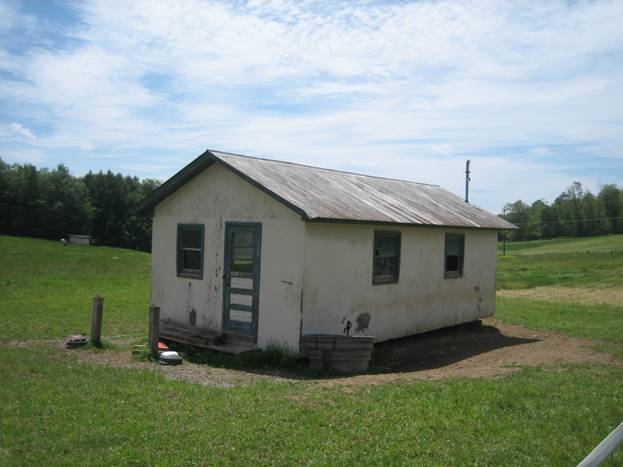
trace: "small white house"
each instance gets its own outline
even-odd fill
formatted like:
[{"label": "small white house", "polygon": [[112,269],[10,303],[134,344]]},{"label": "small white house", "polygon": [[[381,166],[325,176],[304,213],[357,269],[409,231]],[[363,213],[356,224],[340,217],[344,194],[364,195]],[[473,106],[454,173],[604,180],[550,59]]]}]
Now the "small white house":
[{"label": "small white house", "polygon": [[494,314],[497,230],[517,228],[493,214],[471,205],[439,186],[350,173],[208,150],[171,178],[135,207],[134,212],[149,211],[153,212],[151,304],[161,307],[161,336],[184,342],[235,351],[241,344],[263,348],[272,342],[299,353],[303,335],[318,333],[342,334],[349,321],[352,326],[351,335],[371,335],[382,341],[488,317]]}]

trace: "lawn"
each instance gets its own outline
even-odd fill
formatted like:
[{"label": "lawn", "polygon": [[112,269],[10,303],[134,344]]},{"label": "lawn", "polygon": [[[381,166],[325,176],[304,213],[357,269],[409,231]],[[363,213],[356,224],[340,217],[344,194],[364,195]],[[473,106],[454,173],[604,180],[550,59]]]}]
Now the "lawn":
[{"label": "lawn", "polygon": [[[92,296],[97,293],[105,297],[105,340],[116,344],[104,352],[126,351],[124,344],[144,339],[149,295],[149,254],[104,247],[64,247],[56,242],[0,237],[0,376],[0,465],[64,464],[69,465],[313,464],[480,465],[574,465],[623,419],[623,368],[607,366],[569,366],[557,368],[526,368],[503,378],[460,378],[435,381],[410,381],[373,385],[346,386],[304,381],[262,381],[231,388],[206,387],[188,382],[172,381],[151,371],[90,365],[55,351],[55,341],[73,333],[88,332]],[[558,253],[551,242],[545,253],[525,255],[519,251],[500,261],[499,286],[506,290],[545,286],[598,287],[621,288],[623,282],[599,266],[611,260],[616,268],[621,266],[621,257],[602,250],[580,256],[577,265],[564,259],[583,248]],[[570,334],[602,339],[616,346],[604,349],[617,352],[623,315],[620,306],[575,308],[571,313],[561,303],[505,297],[498,303],[498,318],[530,327],[559,330]],[[549,280],[548,272],[561,266],[572,279]],[[608,463],[619,466],[623,461],[620,449]]]},{"label": "lawn", "polygon": [[552,240],[507,244],[507,256],[498,256],[498,289],[517,289],[556,285],[565,287],[618,288],[623,287],[623,234],[591,238]]},{"label": "lawn", "polygon": [[573,336],[602,339],[607,342],[601,347],[623,356],[623,257],[623,234],[598,237],[522,242],[507,244],[507,256],[498,256],[498,288],[500,292],[497,303],[496,316],[504,321],[535,329],[546,329],[564,332]]}]

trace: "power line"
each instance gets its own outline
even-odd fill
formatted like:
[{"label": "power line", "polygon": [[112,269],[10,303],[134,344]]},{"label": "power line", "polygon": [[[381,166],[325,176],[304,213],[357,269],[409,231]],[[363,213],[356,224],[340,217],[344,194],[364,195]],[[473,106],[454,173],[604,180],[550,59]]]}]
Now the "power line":
[{"label": "power line", "polygon": [[572,223],[596,221],[601,220],[619,220],[623,219],[623,215],[618,217],[607,217],[584,219],[564,220],[552,221],[548,221],[528,222],[524,223],[512,222],[516,225],[521,226],[531,225],[560,224],[565,224]]}]

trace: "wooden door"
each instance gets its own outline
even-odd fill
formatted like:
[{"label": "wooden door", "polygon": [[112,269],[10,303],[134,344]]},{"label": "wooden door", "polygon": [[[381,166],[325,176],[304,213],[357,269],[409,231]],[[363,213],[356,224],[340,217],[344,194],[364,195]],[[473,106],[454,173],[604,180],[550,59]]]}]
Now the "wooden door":
[{"label": "wooden door", "polygon": [[255,223],[249,223],[227,222],[225,228],[224,277],[224,293],[223,326],[224,331],[253,336],[257,336],[257,331],[259,308],[260,260],[261,256],[261,224]]}]

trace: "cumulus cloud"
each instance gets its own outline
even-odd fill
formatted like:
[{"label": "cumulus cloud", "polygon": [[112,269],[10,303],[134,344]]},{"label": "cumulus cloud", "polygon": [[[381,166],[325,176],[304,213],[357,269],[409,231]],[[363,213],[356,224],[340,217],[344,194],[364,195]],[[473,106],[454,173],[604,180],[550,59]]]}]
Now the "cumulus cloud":
[{"label": "cumulus cloud", "polygon": [[0,124],[0,138],[6,140],[10,139],[25,140],[33,142],[37,139],[31,130],[18,123],[12,123],[8,124]]},{"label": "cumulus cloud", "polygon": [[[15,52],[9,46],[0,51],[0,101],[15,117],[47,128],[38,138],[21,135],[24,144],[48,151],[71,148],[89,153],[119,154],[118,167],[133,167],[148,175],[149,164],[154,163],[154,175],[162,175],[162,167],[178,167],[208,146],[326,166],[439,183],[461,192],[463,159],[473,159],[476,200],[495,210],[511,198],[551,196],[585,172],[573,170],[577,148],[585,148],[582,157],[593,155],[607,165],[623,159],[623,93],[619,90],[623,75],[620,54],[623,47],[623,3],[614,1],[580,2],[506,2],[474,1],[326,3],[265,0],[230,2],[194,0],[89,0],[71,7],[80,21],[55,27],[66,40]],[[31,33],[46,36],[49,26],[11,8],[12,29],[26,23]],[[2,130],[0,141],[18,137],[16,130]],[[582,180],[595,186],[601,179],[595,174]],[[574,149],[559,152],[553,146]]]}]

